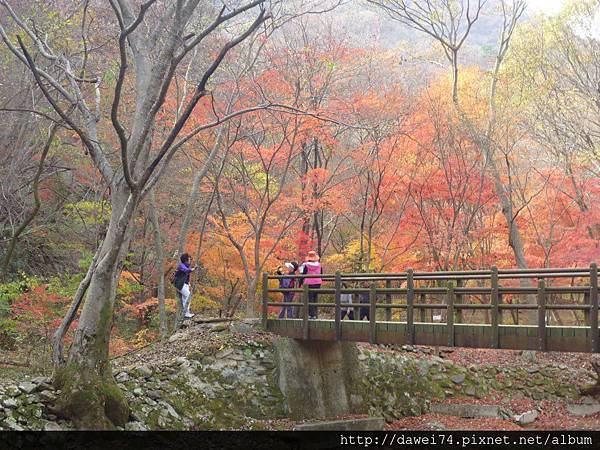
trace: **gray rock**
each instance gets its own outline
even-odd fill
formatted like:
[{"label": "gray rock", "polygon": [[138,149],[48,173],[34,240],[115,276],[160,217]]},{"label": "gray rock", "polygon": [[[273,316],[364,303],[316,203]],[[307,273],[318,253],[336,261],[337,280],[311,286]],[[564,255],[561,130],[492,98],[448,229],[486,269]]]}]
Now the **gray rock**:
[{"label": "gray rock", "polygon": [[518,415],[514,416],[514,420],[520,425],[525,425],[533,423],[537,418],[539,414],[537,410],[530,410]]},{"label": "gray rock", "polygon": [[356,431],[379,430],[383,430],[385,423],[385,419],[380,417],[374,418],[365,418],[342,420],[318,422],[313,422],[301,424],[294,427],[294,430],[303,431],[310,431],[349,430]]},{"label": "gray rock", "polygon": [[55,400],[56,399],[56,395],[51,391],[47,390],[44,390],[39,393],[39,397],[42,402],[51,402]]},{"label": "gray rock", "polygon": [[468,396],[475,396],[476,394],[476,390],[474,388],[470,387],[465,389],[465,394]]},{"label": "gray rock", "polygon": [[34,392],[37,388],[37,384],[35,384],[29,381],[24,381],[19,384],[19,389],[26,394],[30,394]]},{"label": "gray rock", "polygon": [[63,431],[62,427],[58,424],[54,422],[49,421],[45,423],[43,429],[45,431]]},{"label": "gray rock", "polygon": [[116,381],[119,383],[122,383],[130,380],[130,377],[128,373],[124,372],[120,372],[116,377]]},{"label": "gray rock", "polygon": [[138,367],[137,370],[140,375],[146,377],[150,377],[153,375],[153,371],[151,369],[148,365],[143,364]]},{"label": "gray rock", "polygon": [[234,333],[248,333],[252,332],[252,326],[248,324],[241,322],[239,322],[235,321],[237,322],[232,322],[229,327],[230,331]]},{"label": "gray rock", "polygon": [[148,430],[144,424],[140,422],[128,422],[125,426],[125,430],[128,431],[146,431]]},{"label": "gray rock", "polygon": [[39,376],[41,377],[36,377],[32,378],[31,382],[38,384],[47,384],[51,383],[51,379],[47,377]]},{"label": "gray rock", "polygon": [[179,415],[172,406],[168,403],[164,402],[162,405],[166,408],[167,413],[171,416],[176,419],[179,419],[180,417]]},{"label": "gray rock", "polygon": [[522,352],[522,356],[525,361],[531,363],[535,363],[536,361],[536,351],[526,350]]},{"label": "gray rock", "polygon": [[168,342],[172,343],[180,340],[185,339],[186,335],[183,333],[176,333],[169,337]]},{"label": "gray rock", "polygon": [[240,353],[235,353],[231,355],[228,357],[232,360],[237,361],[245,361],[245,359],[246,359],[244,355]]},{"label": "gray rock", "polygon": [[133,394],[137,396],[141,396],[143,393],[142,389],[138,387],[133,390]]},{"label": "gray rock", "polygon": [[210,366],[210,369],[217,371],[221,371],[222,370],[226,367],[228,366],[227,362],[223,360],[219,360],[215,362]]},{"label": "gray rock", "polygon": [[39,404],[35,404],[36,408],[32,413],[33,417],[38,418],[36,419],[41,419],[43,414],[42,412],[42,408],[43,406]]},{"label": "gray rock", "polygon": [[526,369],[528,373],[534,373],[539,372],[539,367],[535,366],[531,367],[529,367]]},{"label": "gray rock", "polygon": [[21,392],[16,385],[10,385],[5,387],[5,393],[10,396],[16,396],[20,394]]},{"label": "gray rock", "polygon": [[168,427],[168,418],[161,416],[159,416],[157,422],[160,428],[164,428],[163,429]]},{"label": "gray rock", "polygon": [[457,374],[450,377],[451,381],[456,384],[461,384],[464,382],[466,377],[465,374]]},{"label": "gray rock", "polygon": [[158,400],[161,399],[162,395],[162,394],[160,391],[156,390],[148,390],[146,394],[148,397],[154,400]]},{"label": "gray rock", "polygon": [[234,351],[232,348],[228,348],[218,352],[215,356],[216,358],[221,359],[225,358],[234,353]]},{"label": "gray rock", "polygon": [[5,427],[9,430],[16,431],[24,431],[24,428],[21,427],[13,417],[9,417],[5,419],[3,423]]},{"label": "gray rock", "polygon": [[2,399],[2,404],[5,408],[10,409],[18,407],[20,403],[16,399],[12,398],[7,398],[3,400]]},{"label": "gray rock", "polygon": [[572,414],[579,416],[587,416],[595,414],[600,412],[600,404],[597,403],[593,404],[573,404],[567,405],[567,411]]},{"label": "gray rock", "polygon": [[439,414],[468,418],[496,418],[500,417],[500,407],[493,405],[463,404],[440,404],[436,403],[431,405],[431,412]]},{"label": "gray rock", "polygon": [[238,377],[237,376],[236,372],[230,368],[225,368],[222,372],[222,376],[224,380],[228,383],[232,383],[236,381]]}]

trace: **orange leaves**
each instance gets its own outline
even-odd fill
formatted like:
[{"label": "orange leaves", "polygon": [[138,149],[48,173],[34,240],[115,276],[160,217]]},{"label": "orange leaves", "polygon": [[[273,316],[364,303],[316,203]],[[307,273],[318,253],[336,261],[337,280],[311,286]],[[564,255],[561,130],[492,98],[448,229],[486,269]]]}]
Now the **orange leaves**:
[{"label": "orange leaves", "polygon": [[140,320],[143,324],[147,325],[150,318],[150,314],[156,310],[158,306],[158,298],[152,297],[143,302],[134,304],[124,304],[122,309],[125,313],[130,315]]},{"label": "orange leaves", "polygon": [[[50,291],[47,285],[42,284],[37,286],[32,287],[30,291],[24,293],[14,300],[11,306],[11,316],[17,325],[17,330],[21,335],[26,337],[41,336],[45,338],[49,338],[52,332],[57,328],[60,323],[66,307],[71,299]],[[77,323],[72,323],[71,330],[75,327]]]},{"label": "orange leaves", "polygon": [[318,188],[323,186],[331,176],[331,172],[329,170],[322,168],[315,168],[309,170],[306,175],[306,182],[312,185],[316,184]]}]

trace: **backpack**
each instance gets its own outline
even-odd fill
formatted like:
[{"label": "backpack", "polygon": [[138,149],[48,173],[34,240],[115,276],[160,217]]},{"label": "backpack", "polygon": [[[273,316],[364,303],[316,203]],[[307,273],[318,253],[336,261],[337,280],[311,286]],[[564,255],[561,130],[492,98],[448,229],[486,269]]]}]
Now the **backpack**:
[{"label": "backpack", "polygon": [[172,283],[174,287],[175,287],[177,291],[181,291],[183,288],[186,279],[188,274],[185,272],[179,270],[175,270],[175,271],[171,277]]}]

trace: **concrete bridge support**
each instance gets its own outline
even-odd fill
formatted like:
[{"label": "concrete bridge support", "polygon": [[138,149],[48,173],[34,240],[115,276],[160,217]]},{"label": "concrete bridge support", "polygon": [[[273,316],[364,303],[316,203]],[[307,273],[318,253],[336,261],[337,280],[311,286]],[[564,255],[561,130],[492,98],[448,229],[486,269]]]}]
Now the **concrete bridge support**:
[{"label": "concrete bridge support", "polygon": [[285,338],[280,338],[275,343],[279,387],[286,398],[290,416],[297,419],[320,418],[364,413],[366,409],[364,400],[361,395],[362,375],[358,358],[358,350],[354,342],[307,341]]}]

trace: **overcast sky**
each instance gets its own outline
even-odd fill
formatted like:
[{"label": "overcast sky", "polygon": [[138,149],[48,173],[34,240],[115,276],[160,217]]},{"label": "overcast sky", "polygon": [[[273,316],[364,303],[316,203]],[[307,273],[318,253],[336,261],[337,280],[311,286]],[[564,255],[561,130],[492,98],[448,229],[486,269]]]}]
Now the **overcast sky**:
[{"label": "overcast sky", "polygon": [[551,15],[559,12],[564,3],[564,0],[527,0],[529,13],[532,14],[540,12]]}]

